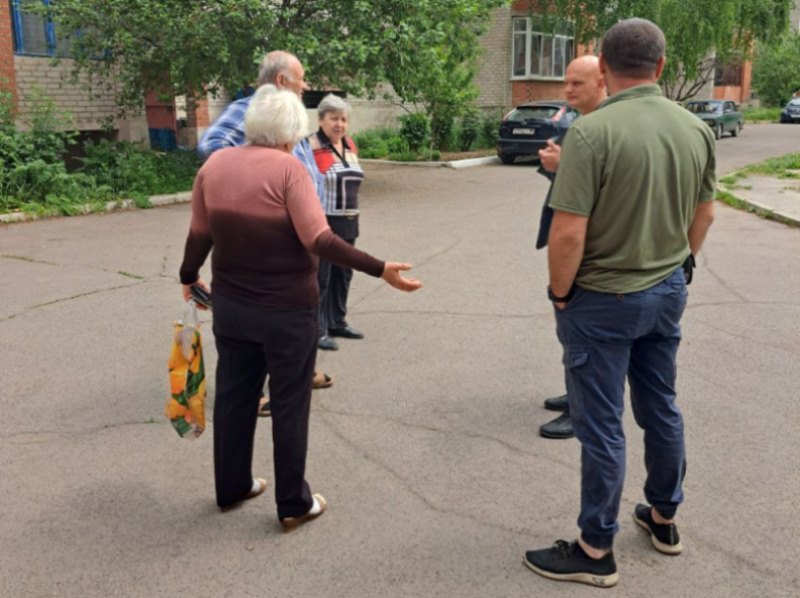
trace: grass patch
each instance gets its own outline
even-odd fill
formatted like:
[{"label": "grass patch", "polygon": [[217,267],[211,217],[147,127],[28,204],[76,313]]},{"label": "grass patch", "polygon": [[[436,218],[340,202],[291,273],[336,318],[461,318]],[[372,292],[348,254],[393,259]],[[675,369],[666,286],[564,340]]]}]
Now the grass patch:
[{"label": "grass patch", "polygon": [[791,153],[783,156],[772,158],[758,164],[746,167],[736,174],[760,174],[774,176],[781,178],[797,179],[800,178],[800,152],[796,153]]},{"label": "grass patch", "polygon": [[757,108],[749,107],[742,112],[746,122],[750,123],[769,122],[779,122],[780,118],[781,108],[765,108],[761,107]]},{"label": "grass patch", "polygon": [[133,274],[125,271],[118,271],[117,273],[120,275],[130,278],[139,280],[143,280],[146,278],[145,277],[138,275]]},{"label": "grass patch", "polygon": [[716,199],[736,209],[757,215],[767,220],[776,221],[794,227],[800,226],[792,220],[780,216],[771,211],[754,206],[729,192],[718,190],[716,195]]}]

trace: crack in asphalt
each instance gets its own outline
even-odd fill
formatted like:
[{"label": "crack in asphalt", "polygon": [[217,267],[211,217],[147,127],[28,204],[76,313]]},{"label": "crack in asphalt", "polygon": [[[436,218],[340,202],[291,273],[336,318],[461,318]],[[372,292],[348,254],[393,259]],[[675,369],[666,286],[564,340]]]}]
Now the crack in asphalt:
[{"label": "crack in asphalt", "polygon": [[0,257],[1,258],[22,261],[30,263],[42,264],[46,265],[55,266],[59,266],[60,264],[55,263],[43,260],[34,259],[27,256],[23,256],[7,254],[2,254]]},{"label": "crack in asphalt", "polygon": [[526,320],[543,318],[552,319],[551,313],[541,314],[534,313],[530,314],[509,314],[485,312],[455,312],[431,310],[403,310],[399,311],[387,310],[368,310],[364,311],[352,311],[359,315],[396,315],[433,316],[472,317],[479,318],[520,319]]},{"label": "crack in asphalt", "polygon": [[76,294],[76,295],[61,298],[35,305],[26,308],[22,311],[0,319],[0,323],[6,322],[24,315],[41,308],[90,296],[102,293],[126,288],[140,284],[146,283],[153,279],[143,279],[141,280],[135,280],[131,283],[103,288]]},{"label": "crack in asphalt", "polygon": [[705,272],[711,275],[711,277],[715,279],[721,287],[737,298],[744,302],[748,301],[746,297],[741,294],[732,287],[719,276],[709,264],[707,255],[703,253],[700,253],[700,260]]},{"label": "crack in asphalt", "polygon": [[506,526],[460,512],[440,507],[414,488],[405,478],[389,466],[370,454],[344,435],[322,415],[318,419],[327,427],[332,434],[351,449],[357,456],[381,469],[397,480],[405,490],[424,504],[430,510],[437,513],[467,520],[483,526],[516,534],[531,534],[531,530],[523,528]]},{"label": "crack in asphalt", "polygon": [[[10,445],[20,446],[27,445],[47,444],[58,439],[75,440],[77,436],[93,435],[106,430],[111,430],[124,427],[162,425],[167,423],[167,419],[159,420],[154,419],[150,421],[135,420],[125,421],[89,428],[76,430],[25,430],[4,435],[2,440]],[[22,442],[10,440],[20,437],[27,436],[38,436],[41,435],[49,437],[38,440],[24,441]]]},{"label": "crack in asphalt", "polygon": [[[459,244],[461,243],[461,239],[457,238],[454,242],[442,250],[434,253],[413,266],[414,271],[417,271],[438,258],[446,254]],[[376,286],[349,306],[349,310],[351,310],[385,288],[385,285],[381,284],[377,284]]]},{"label": "crack in asphalt", "polygon": [[757,345],[788,353],[793,354],[796,348],[789,347],[785,347],[767,342],[747,335],[731,331],[722,327],[715,325],[704,319],[697,320],[704,325],[716,331],[734,338],[741,339]]}]

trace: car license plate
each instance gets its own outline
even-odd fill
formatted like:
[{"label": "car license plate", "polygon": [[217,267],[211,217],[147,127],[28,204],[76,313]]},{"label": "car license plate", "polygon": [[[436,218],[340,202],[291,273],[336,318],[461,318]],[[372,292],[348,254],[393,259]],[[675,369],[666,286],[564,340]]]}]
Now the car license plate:
[{"label": "car license plate", "polygon": [[534,128],[514,128],[511,132],[515,135],[532,135],[536,133],[536,129]]},{"label": "car license plate", "polygon": [[800,113],[795,113],[790,116],[794,119],[800,119]]}]

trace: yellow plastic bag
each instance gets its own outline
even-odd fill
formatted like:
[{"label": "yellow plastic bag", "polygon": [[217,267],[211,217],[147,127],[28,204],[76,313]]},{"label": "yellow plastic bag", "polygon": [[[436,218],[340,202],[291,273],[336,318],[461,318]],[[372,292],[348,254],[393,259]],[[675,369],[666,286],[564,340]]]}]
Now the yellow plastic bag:
[{"label": "yellow plastic bag", "polygon": [[168,364],[171,391],[171,395],[166,401],[165,414],[181,437],[188,438],[195,438],[200,436],[205,428],[205,407],[206,387],[202,343],[195,301],[191,300],[187,303],[183,321],[174,322],[174,333],[172,349]]}]

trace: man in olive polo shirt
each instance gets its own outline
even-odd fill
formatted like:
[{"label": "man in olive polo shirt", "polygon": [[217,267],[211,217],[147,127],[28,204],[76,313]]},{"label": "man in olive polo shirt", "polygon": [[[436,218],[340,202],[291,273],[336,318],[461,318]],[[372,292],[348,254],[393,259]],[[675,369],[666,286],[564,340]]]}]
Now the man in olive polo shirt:
[{"label": "man in olive polo shirt", "polygon": [[612,549],[625,473],[625,438],[622,424],[624,384],[628,380],[634,417],[644,432],[646,479],[644,493],[649,505],[637,505],[633,520],[649,533],[654,549],[674,556],[682,550],[674,519],[683,497],[682,484],[686,465],[682,416],[676,404],[676,355],[681,335],[680,321],[688,297],[682,263],[700,249],[713,217],[715,186],[714,138],[705,123],[663,96],[656,83],[665,65],[665,38],[660,29],[648,20],[630,19],[614,25],[604,36],[599,62],[611,97],[596,111],[574,122],[567,135],[551,200],[555,212],[549,237],[550,299],[554,302],[558,336],[562,345],[574,431],[582,446],[580,536],[575,542],[557,541],[553,547],[526,552],[525,564],[544,577],[605,587],[617,584],[618,576]]}]

